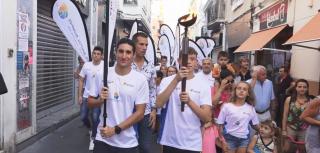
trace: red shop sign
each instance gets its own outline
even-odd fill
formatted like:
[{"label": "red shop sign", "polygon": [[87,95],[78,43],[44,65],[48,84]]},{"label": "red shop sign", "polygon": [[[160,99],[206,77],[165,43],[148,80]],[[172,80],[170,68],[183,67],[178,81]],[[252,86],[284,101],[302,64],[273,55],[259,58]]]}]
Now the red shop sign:
[{"label": "red shop sign", "polygon": [[272,6],[261,13],[259,15],[260,26],[260,30],[267,29],[278,25],[283,24],[287,22],[287,15],[288,1],[286,0]]}]

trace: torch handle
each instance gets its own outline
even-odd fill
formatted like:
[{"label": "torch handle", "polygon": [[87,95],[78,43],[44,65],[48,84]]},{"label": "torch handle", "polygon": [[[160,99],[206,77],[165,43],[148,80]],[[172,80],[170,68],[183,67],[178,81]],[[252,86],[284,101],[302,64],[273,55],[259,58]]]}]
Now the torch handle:
[{"label": "torch handle", "polygon": [[[188,48],[189,44],[188,43],[189,39],[186,34],[184,38],[183,38],[182,59],[182,66],[187,67],[188,63]],[[182,80],[181,87],[181,91],[184,92],[186,91],[186,78],[183,78]],[[182,102],[181,107],[181,112],[184,112],[185,103]],[[185,32],[187,32],[187,28],[186,27]]]},{"label": "torch handle", "polygon": [[[106,8],[106,18],[105,35],[105,44],[104,61],[104,74],[103,79],[104,77],[104,86],[107,87],[108,71],[109,63],[108,65],[109,59],[108,52],[109,36],[109,11],[110,5],[109,7],[110,0],[106,0],[105,6]],[[104,100],[103,107],[103,127],[106,127],[107,111],[107,107],[106,100]]]}]

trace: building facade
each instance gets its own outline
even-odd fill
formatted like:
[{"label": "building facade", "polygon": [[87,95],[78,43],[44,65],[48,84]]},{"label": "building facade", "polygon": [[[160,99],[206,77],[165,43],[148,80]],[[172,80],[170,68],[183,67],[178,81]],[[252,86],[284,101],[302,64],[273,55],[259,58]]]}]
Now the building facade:
[{"label": "building facade", "polygon": [[215,46],[213,50],[214,50],[211,56],[211,57],[215,63],[217,58],[217,53],[220,51],[225,51],[226,49],[226,28],[225,11],[226,13],[225,6],[225,1],[223,0],[207,0],[206,4],[204,6],[205,18],[207,34],[209,37],[213,38],[215,42]]},{"label": "building facade", "polygon": [[252,29],[252,22],[251,16],[252,18],[252,13],[253,1],[237,0],[232,0],[230,1],[225,1],[226,5],[226,13],[225,11],[226,17],[226,40],[225,38],[226,44],[226,50],[229,54],[232,61],[237,62],[239,56],[248,56],[248,54],[234,54],[235,49],[236,49],[251,35]]},{"label": "building facade", "polygon": [[[307,46],[305,47],[299,47],[293,44],[291,52],[292,52],[291,63],[291,75],[296,79],[303,78],[309,81],[310,87],[310,93],[314,95],[320,95],[320,71],[319,67],[320,63],[320,41],[319,29],[311,27],[310,30],[316,30],[314,31],[309,31],[312,33],[318,34],[315,40],[303,43],[297,43],[302,46]],[[311,22],[315,22],[319,23],[319,20],[311,21],[314,17],[319,16],[320,6],[320,0],[308,0],[304,1],[294,0],[295,5],[292,17],[294,19],[290,23],[293,27],[293,37],[298,33],[300,29],[305,28],[305,26]],[[307,41],[309,40],[303,39],[301,41]],[[309,46],[311,48],[305,48]]]},{"label": "building facade", "polygon": [[[252,30],[251,35],[239,46],[234,48],[235,50],[234,54],[246,54],[251,55],[252,63],[266,66],[270,79],[275,80],[278,69],[284,65],[290,67],[290,74],[296,79],[304,78],[310,82],[310,93],[317,96],[320,92],[319,87],[320,71],[317,67],[319,64],[319,44],[320,35],[313,40],[307,43],[292,43],[286,44],[287,41],[297,33],[301,29],[309,23],[311,19],[319,14],[319,1],[313,0],[304,1],[290,0],[257,0],[250,2],[250,10],[248,10],[249,2],[240,0],[236,0],[236,4],[233,8],[231,0],[231,9],[226,9],[228,17],[233,13],[229,10],[236,10],[247,9],[251,14],[251,19],[250,23]],[[233,43],[228,40],[228,44]],[[226,7],[230,7],[229,3]],[[244,13],[240,13],[244,17]],[[305,62],[307,58],[309,62]]]}]

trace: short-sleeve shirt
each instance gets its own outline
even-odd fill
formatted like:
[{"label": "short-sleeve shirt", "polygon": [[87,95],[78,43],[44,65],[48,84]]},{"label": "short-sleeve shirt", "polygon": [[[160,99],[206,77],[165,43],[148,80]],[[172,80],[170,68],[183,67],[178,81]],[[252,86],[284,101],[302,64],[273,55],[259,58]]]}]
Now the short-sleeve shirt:
[{"label": "short-sleeve shirt", "polygon": [[205,82],[206,80],[208,84],[212,87],[214,87],[215,80],[216,79],[212,77],[212,71],[208,74],[204,74],[203,71],[198,72],[196,75],[199,75],[197,76],[202,77],[202,78]]},{"label": "short-sleeve shirt", "polygon": [[[275,98],[273,87],[273,85],[271,81],[267,79],[262,83],[257,80],[253,90],[255,90],[254,91],[256,98],[256,103],[255,107],[256,111],[260,112],[264,112],[266,110],[270,107],[271,100],[274,100]],[[246,82],[251,83],[252,79],[251,79]]]},{"label": "short-sleeve shirt", "polygon": [[[107,126],[112,127],[118,125],[124,121],[134,113],[135,105],[140,104],[146,104],[149,100],[149,90],[147,81],[145,77],[140,73],[133,70],[130,71],[129,74],[123,76],[119,75],[115,72],[115,67],[109,69],[108,80],[109,96],[107,100],[107,118],[106,122]],[[122,148],[130,148],[138,146],[138,141],[136,136],[136,132],[133,126],[129,127],[130,128],[124,130],[119,134],[114,135],[110,138],[106,138],[102,137],[99,129],[103,127],[103,112],[100,115],[100,121],[97,132],[96,139],[97,140],[107,143],[109,145]],[[103,85],[103,78],[101,75],[97,81],[100,82],[98,88],[94,88],[90,91],[90,95],[96,97],[99,93]],[[103,110],[103,104],[100,109]]]},{"label": "short-sleeve shirt", "polygon": [[141,70],[139,70],[137,65],[133,62],[131,67],[138,72],[139,72],[144,75],[147,79],[149,88],[149,102],[147,103],[144,115],[150,114],[153,106],[154,107],[155,107],[156,95],[156,84],[155,80],[156,76],[156,72],[155,68],[151,62],[144,62],[143,66],[142,66]]},{"label": "short-sleeve shirt", "polygon": [[[179,96],[181,92],[181,82],[179,82],[175,89],[171,94],[168,101],[165,106],[162,110],[161,117],[161,124],[159,138],[160,144],[180,149],[194,151],[202,151],[202,144],[201,123],[198,117],[191,109],[188,105],[185,105],[185,109],[184,112],[181,112],[181,102]],[[191,99],[193,101],[199,106],[206,105],[211,106],[211,101],[210,86],[204,82],[201,78],[196,75],[193,79],[187,80],[186,87],[186,91]],[[164,91],[172,81],[174,79],[175,75],[163,79],[160,85],[160,94]]]},{"label": "short-sleeve shirt", "polygon": [[218,118],[217,123],[221,125],[224,125],[225,128],[227,133],[236,137],[245,139],[248,138],[249,130],[249,124],[251,120],[254,126],[255,125],[259,124],[259,121],[255,110],[254,107],[246,103],[241,106],[237,106],[234,104],[229,102],[224,104],[223,105]]},{"label": "short-sleeve shirt", "polygon": [[79,75],[83,78],[85,78],[85,83],[83,95],[84,98],[88,98],[89,93],[91,88],[95,86],[97,86],[98,85],[93,83],[96,81],[94,81],[99,74],[100,76],[103,72],[103,70],[104,62],[102,61],[97,65],[95,65],[91,62],[86,62],[81,70]]}]

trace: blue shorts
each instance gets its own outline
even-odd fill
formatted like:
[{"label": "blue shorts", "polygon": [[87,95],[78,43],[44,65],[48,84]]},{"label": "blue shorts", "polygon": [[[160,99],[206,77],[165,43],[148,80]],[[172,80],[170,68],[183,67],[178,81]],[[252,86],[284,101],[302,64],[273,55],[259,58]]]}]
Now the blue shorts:
[{"label": "blue shorts", "polygon": [[228,149],[231,150],[236,150],[238,148],[247,148],[247,147],[249,143],[249,138],[239,138],[229,134],[224,134],[224,137],[228,145]]}]

